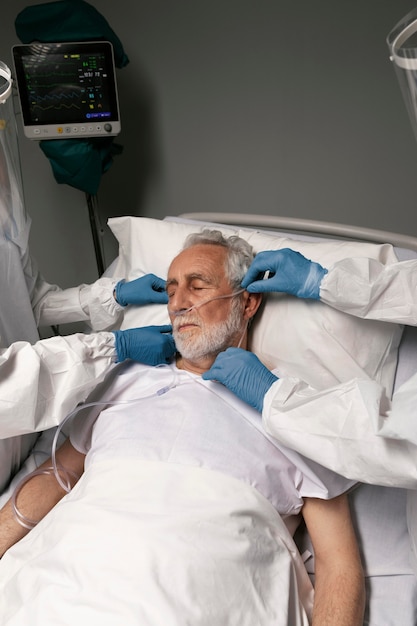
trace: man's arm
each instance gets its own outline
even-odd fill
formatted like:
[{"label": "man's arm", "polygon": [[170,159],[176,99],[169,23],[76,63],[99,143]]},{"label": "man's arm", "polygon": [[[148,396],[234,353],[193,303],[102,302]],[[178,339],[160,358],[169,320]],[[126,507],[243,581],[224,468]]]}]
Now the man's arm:
[{"label": "man's arm", "polygon": [[[19,511],[27,519],[39,521],[66,495],[66,491],[60,486],[53,473],[36,475],[23,485],[16,498],[16,504]],[[13,508],[11,498],[0,511],[0,557],[13,545],[28,534],[29,530],[20,524],[17,520]],[[69,479],[73,487],[84,470],[84,462],[85,456],[77,451],[67,439],[57,452],[56,457],[57,465],[62,467],[69,472]],[[49,459],[38,468],[42,469],[51,467],[52,463]],[[67,478],[62,476],[64,484]]]},{"label": "man's arm", "polygon": [[365,598],[364,577],[356,538],[351,519],[348,500],[346,494],[330,500],[322,500],[314,498],[306,498],[302,513],[312,542],[315,558],[315,595],[312,626],[362,626],[363,621]]}]

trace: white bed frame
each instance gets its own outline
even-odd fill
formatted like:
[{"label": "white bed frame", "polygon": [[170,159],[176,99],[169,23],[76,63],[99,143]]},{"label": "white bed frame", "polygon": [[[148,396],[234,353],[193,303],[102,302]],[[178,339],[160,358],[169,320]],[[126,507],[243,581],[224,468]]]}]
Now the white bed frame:
[{"label": "white bed frame", "polygon": [[296,235],[314,235],[322,237],[341,238],[380,243],[389,243],[396,247],[417,251],[417,237],[380,230],[366,228],[337,223],[269,215],[242,214],[230,213],[200,212],[202,213],[184,213],[178,217],[184,219],[246,227],[254,227],[258,229],[271,229],[275,231],[282,231]]},{"label": "white bed frame", "polygon": [[[364,626],[417,626],[417,578],[410,563],[411,545],[406,521],[407,493],[402,489],[361,484],[350,496],[352,514],[359,542],[366,575],[367,601]],[[377,243],[390,243],[394,248],[400,261],[417,257],[417,237],[348,225],[269,215],[203,212],[199,213],[185,213],[179,216],[182,220],[235,226],[277,232],[294,239],[344,239]],[[397,370],[396,384],[407,379],[410,373],[417,371],[417,327],[406,327],[399,351],[399,364]],[[301,553],[308,554],[313,551],[306,532],[302,530],[295,536]],[[305,561],[310,576],[314,579],[314,556]]]}]

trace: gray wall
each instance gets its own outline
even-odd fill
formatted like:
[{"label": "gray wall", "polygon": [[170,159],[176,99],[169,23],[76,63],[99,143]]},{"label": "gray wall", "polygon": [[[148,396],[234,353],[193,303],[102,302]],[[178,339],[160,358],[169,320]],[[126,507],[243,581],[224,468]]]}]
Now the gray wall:
[{"label": "gray wall", "polygon": [[[108,216],[128,214],[162,217],[188,211],[215,211],[252,212],[327,220],[417,235],[417,147],[384,39],[396,22],[415,6],[411,1],[354,0],[350,2],[262,0],[92,0],[122,41],[131,63],[118,74],[123,131],[117,140],[125,149],[103,178],[98,196],[103,225]],[[48,162],[36,144],[21,138],[21,157],[27,207],[32,219],[31,249],[47,279],[65,286],[95,280],[96,270],[84,193],[55,182]],[[0,59],[11,65],[10,45],[19,43],[14,31],[14,18],[28,3],[17,0],[2,7]],[[113,238],[105,227],[104,242],[107,263],[118,253]]]}]

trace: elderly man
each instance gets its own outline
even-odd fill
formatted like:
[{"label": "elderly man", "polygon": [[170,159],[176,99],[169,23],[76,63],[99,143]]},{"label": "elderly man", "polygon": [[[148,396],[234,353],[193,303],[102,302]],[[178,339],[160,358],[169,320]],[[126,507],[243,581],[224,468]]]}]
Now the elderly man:
[{"label": "elderly man", "polygon": [[[260,413],[234,396],[226,387],[202,377],[212,366],[219,354],[231,347],[246,350],[248,326],[260,306],[261,296],[238,288],[254,257],[250,245],[235,236],[225,240],[216,230],[189,237],[182,252],[170,264],[167,283],[168,306],[178,353],[173,363],[152,367],[136,363],[121,364],[91,399],[98,404],[86,418],[82,412],[73,420],[71,438],[59,450],[55,460],[62,487],[51,474],[33,477],[0,513],[0,554],[5,554],[0,565],[0,614],[4,625],[48,623],[51,615],[65,625],[79,618],[99,618],[101,623],[161,625],[295,626],[307,624],[349,626],[362,625],[364,597],[363,576],[345,492],[353,484],[276,443],[263,432]],[[309,583],[289,533],[294,531],[301,510],[313,543],[316,562],[315,592],[312,613]],[[266,391],[277,377],[264,368],[256,384]],[[43,519],[22,542],[15,543],[28,532],[15,518],[25,521]],[[66,491],[66,482],[83,473],[75,488],[55,507]],[[76,610],[62,603],[72,595]],[[36,576],[36,594],[28,582]],[[60,555],[55,572],[52,555]],[[20,598],[11,608],[10,597]],[[113,622],[103,621],[111,614]]]}]

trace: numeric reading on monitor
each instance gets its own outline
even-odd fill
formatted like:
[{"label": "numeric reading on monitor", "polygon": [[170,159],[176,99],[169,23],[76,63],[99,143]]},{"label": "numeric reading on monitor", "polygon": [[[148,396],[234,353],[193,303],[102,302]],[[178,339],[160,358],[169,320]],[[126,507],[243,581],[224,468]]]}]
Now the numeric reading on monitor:
[{"label": "numeric reading on monitor", "polygon": [[41,139],[84,136],[114,135],[120,133],[120,124],[112,49],[110,42],[82,42],[58,44],[33,44],[25,46],[15,46],[13,50],[25,135],[33,139]]}]

